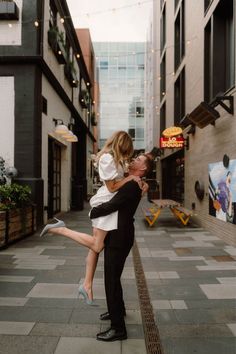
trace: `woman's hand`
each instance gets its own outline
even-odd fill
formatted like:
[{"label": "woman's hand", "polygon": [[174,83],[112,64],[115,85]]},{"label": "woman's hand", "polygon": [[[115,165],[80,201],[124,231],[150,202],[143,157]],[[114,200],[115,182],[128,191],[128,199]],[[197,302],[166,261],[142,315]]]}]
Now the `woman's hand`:
[{"label": "woman's hand", "polygon": [[142,181],[142,196],[148,191],[149,187],[149,186],[146,182]]},{"label": "woman's hand", "polygon": [[138,184],[141,190],[142,188],[142,181],[140,177],[138,176],[131,175],[127,177],[126,176],[127,181],[131,181],[132,180],[138,183]]}]

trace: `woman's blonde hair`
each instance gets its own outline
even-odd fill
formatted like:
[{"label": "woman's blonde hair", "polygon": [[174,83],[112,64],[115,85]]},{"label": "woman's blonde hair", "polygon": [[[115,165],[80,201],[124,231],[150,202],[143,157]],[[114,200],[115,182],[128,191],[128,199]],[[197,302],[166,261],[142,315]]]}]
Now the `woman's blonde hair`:
[{"label": "woman's blonde hair", "polygon": [[133,154],[133,144],[132,139],[128,133],[124,131],[117,131],[109,138],[107,140],[104,146],[100,152],[98,153],[97,158],[98,159],[100,158],[102,154],[107,153],[111,153],[113,156],[115,163],[118,166],[120,162],[121,164],[127,159],[131,158]]}]

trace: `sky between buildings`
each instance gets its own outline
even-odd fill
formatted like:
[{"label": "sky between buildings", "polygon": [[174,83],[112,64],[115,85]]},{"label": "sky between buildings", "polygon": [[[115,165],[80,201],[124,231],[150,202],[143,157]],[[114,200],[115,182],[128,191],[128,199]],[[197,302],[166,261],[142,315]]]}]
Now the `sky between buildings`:
[{"label": "sky between buildings", "polygon": [[73,22],[76,28],[89,28],[91,33],[92,41],[97,42],[116,42],[120,41],[133,42],[139,42],[146,41],[147,30],[151,12],[152,0],[73,0],[67,0]]}]

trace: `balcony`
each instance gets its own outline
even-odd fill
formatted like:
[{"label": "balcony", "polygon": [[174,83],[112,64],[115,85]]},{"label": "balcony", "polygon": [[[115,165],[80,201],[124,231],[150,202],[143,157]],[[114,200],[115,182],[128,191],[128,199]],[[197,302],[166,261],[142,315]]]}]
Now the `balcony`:
[{"label": "balcony", "polygon": [[15,2],[13,1],[0,1],[0,20],[19,20],[19,10]]},{"label": "balcony", "polygon": [[64,38],[64,33],[59,31],[57,27],[51,27],[48,32],[48,42],[51,48],[57,59],[59,64],[66,64],[67,53],[66,52]]}]

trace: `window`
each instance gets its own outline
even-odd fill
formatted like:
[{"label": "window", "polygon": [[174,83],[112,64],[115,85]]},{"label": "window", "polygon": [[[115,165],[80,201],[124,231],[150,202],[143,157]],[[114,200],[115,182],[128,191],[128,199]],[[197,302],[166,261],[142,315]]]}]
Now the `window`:
[{"label": "window", "polygon": [[136,107],[136,116],[139,117],[143,117],[144,115],[144,107]]},{"label": "window", "polygon": [[47,99],[46,98],[42,96],[42,111],[46,116],[47,114]]},{"label": "window", "polygon": [[136,139],[144,139],[144,128],[136,128]]},{"label": "window", "polygon": [[160,7],[162,10],[162,7],[164,3],[165,0],[161,0],[160,3]]},{"label": "window", "polygon": [[162,13],[161,20],[160,18],[160,23],[161,29],[160,27],[161,43],[161,50],[162,52],[164,48],[166,43],[166,6],[164,6]]},{"label": "window", "polygon": [[166,103],[164,102],[165,103],[161,106],[160,113],[160,136],[162,133],[166,128]]},{"label": "window", "polygon": [[108,69],[108,61],[100,61],[100,68],[103,69]]},{"label": "window", "polygon": [[206,102],[210,102],[217,94],[227,91],[234,86],[234,78],[235,74],[234,70],[235,52],[235,48],[234,43],[235,39],[234,26],[234,21],[233,0],[221,0],[208,23],[205,28],[204,39],[205,39],[204,48],[204,98]]},{"label": "window", "polygon": [[178,68],[185,54],[185,16],[184,5],[184,1],[182,1],[175,21],[175,70]]},{"label": "window", "polygon": [[131,137],[132,138],[134,139],[135,137],[135,129],[134,128],[130,128],[129,130],[128,128],[128,133]]},{"label": "window", "polygon": [[161,78],[160,83],[160,101],[162,100],[165,95],[166,87],[166,54],[164,54],[164,55],[161,62],[160,69]]},{"label": "window", "polygon": [[175,0],[175,10],[177,8],[179,1],[180,0]]},{"label": "window", "polygon": [[180,74],[175,83],[174,92],[174,112],[175,116],[174,117],[174,124],[178,126],[181,119],[184,117],[185,113],[185,69],[183,69]]},{"label": "window", "polygon": [[50,24],[51,27],[57,26],[57,10],[54,0],[50,0],[49,7]]},{"label": "window", "polygon": [[208,8],[210,4],[211,0],[204,0],[204,7],[205,13]]}]

